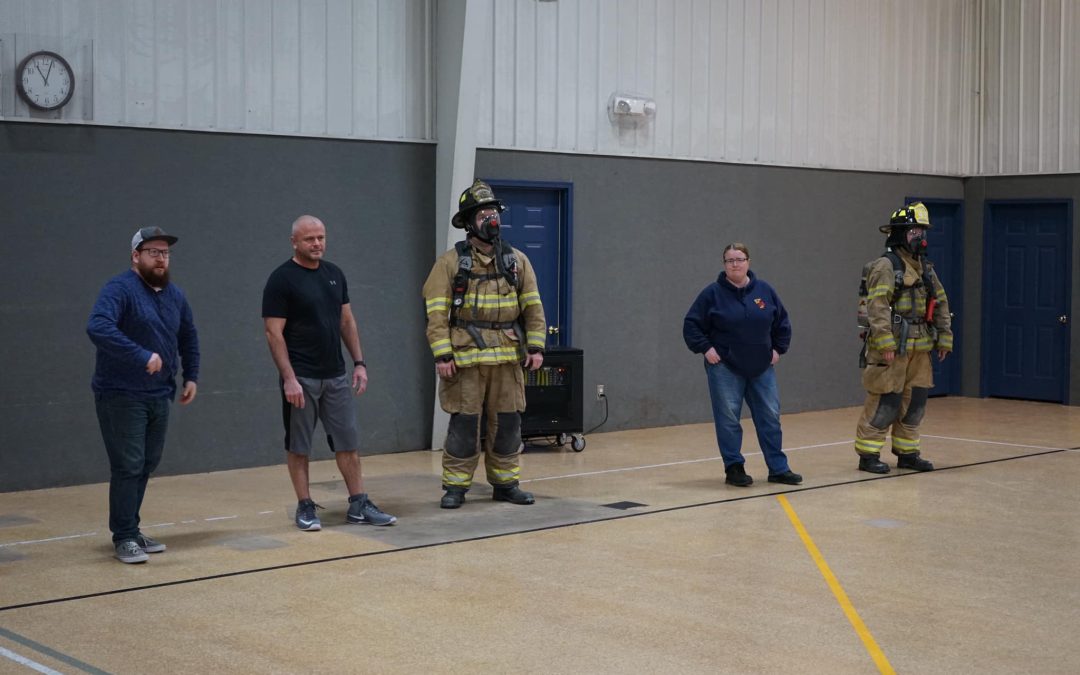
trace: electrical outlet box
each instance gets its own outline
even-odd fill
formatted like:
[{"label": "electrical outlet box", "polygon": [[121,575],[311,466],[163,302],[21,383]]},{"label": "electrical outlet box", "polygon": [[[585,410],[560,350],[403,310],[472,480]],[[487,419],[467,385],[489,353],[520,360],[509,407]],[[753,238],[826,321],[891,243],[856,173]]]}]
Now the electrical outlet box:
[{"label": "electrical outlet box", "polygon": [[605,396],[605,385],[601,384],[598,384],[596,390],[597,400],[602,400]]}]

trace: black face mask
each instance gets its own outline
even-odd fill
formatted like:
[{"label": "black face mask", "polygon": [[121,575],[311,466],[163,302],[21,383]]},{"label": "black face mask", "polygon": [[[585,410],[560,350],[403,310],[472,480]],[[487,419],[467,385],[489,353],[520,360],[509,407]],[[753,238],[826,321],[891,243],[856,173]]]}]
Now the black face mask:
[{"label": "black face mask", "polygon": [[918,256],[924,255],[928,246],[928,243],[925,237],[925,233],[910,237],[912,238],[907,243],[907,246],[913,255]]},{"label": "black face mask", "polygon": [[500,229],[500,219],[498,214],[490,214],[481,220],[479,224],[471,228],[473,235],[485,242],[488,243],[499,237]]}]

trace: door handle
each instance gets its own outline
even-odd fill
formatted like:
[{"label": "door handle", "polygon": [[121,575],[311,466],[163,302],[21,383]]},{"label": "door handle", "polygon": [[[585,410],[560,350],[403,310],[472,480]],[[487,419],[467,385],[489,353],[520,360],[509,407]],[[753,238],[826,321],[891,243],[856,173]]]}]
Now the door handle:
[{"label": "door handle", "polygon": [[1064,325],[1068,323],[1068,315],[1062,315],[1058,317],[1058,321],[1063,325]]},{"label": "door handle", "polygon": [[561,332],[558,326],[550,325],[548,327],[548,334],[551,335],[557,335]]}]

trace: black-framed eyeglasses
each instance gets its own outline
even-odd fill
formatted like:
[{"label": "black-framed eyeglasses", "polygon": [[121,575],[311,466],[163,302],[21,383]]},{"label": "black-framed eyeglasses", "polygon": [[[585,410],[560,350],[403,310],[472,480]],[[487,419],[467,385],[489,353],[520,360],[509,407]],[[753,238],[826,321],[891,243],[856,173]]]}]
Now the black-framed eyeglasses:
[{"label": "black-framed eyeglasses", "polygon": [[723,262],[727,265],[734,265],[746,263],[750,258],[725,258]]},{"label": "black-framed eyeglasses", "polygon": [[139,252],[144,252],[149,254],[153,259],[162,258],[166,259],[170,258],[171,253],[169,249],[147,248],[142,248]]}]

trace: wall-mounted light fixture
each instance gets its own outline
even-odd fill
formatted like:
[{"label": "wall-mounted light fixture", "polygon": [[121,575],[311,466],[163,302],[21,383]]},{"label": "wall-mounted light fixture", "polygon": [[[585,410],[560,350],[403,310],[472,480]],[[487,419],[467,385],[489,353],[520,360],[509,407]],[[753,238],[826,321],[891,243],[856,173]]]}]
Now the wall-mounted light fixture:
[{"label": "wall-mounted light fixture", "polygon": [[609,120],[614,124],[621,126],[640,126],[646,123],[654,117],[656,112],[656,102],[644,95],[615,92],[610,96],[607,108]]}]

